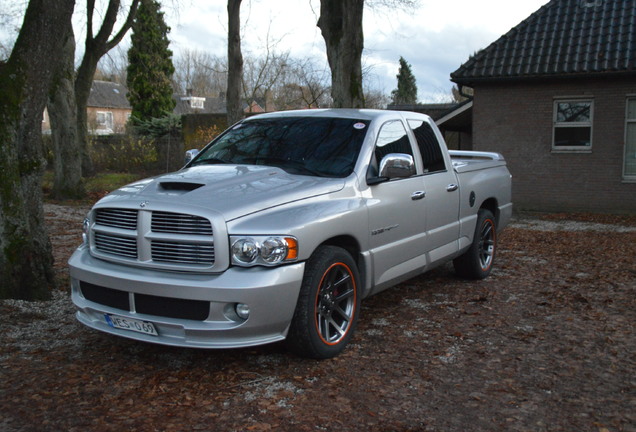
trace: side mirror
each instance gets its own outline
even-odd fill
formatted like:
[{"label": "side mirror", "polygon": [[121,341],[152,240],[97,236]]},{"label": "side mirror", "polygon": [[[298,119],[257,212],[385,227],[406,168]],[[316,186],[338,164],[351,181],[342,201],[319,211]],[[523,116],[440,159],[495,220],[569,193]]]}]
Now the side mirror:
[{"label": "side mirror", "polygon": [[379,176],[387,179],[400,178],[406,178],[416,174],[414,160],[411,155],[400,153],[391,153],[385,156],[384,156],[380,163]]},{"label": "side mirror", "polygon": [[198,149],[190,149],[185,152],[185,164],[189,163],[192,159],[198,155],[199,151]]}]

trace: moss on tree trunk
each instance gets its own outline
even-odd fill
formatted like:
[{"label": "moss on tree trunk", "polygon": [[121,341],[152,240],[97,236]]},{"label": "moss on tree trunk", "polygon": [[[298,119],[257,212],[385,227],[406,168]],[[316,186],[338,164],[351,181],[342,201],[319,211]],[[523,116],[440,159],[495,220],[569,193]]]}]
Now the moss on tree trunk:
[{"label": "moss on tree trunk", "polygon": [[0,66],[0,126],[0,279],[0,298],[40,299],[48,297],[54,281],[52,267],[53,261],[50,243],[44,221],[41,182],[44,161],[41,134],[41,121],[49,90],[60,66],[61,48],[70,30],[74,0],[59,0],[54,8],[45,0],[31,0],[28,5],[23,24],[11,55],[7,62]]}]

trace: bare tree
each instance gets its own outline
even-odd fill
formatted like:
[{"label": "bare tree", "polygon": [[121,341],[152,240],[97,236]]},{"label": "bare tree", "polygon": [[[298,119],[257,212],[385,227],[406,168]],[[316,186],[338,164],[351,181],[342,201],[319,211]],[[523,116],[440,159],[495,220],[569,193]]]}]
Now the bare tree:
[{"label": "bare tree", "polygon": [[411,10],[418,5],[420,0],[366,0],[320,0],[321,5],[318,26],[321,30],[326,46],[327,55],[332,75],[332,95],[334,107],[344,107],[359,108],[365,106],[362,78],[361,58],[364,44],[362,22],[365,2],[369,7],[385,7],[391,9]]},{"label": "bare tree", "polygon": [[77,120],[78,136],[82,153],[82,175],[92,175],[94,170],[88,151],[88,137],[87,104],[95,72],[99,61],[106,53],[119,44],[132,25],[140,0],[132,0],[131,4],[128,9],[128,13],[124,22],[117,33],[111,37],[113,33],[121,5],[121,0],[109,0],[105,14],[97,34],[93,33],[93,16],[95,12],[95,0],[87,0],[87,24],[84,56],[76,74],[74,89],[77,109]]},{"label": "bare tree", "polygon": [[279,87],[275,98],[277,106],[287,108],[319,108],[331,106],[330,90],[329,83],[330,75],[328,66],[323,66],[317,65],[314,59],[310,58],[302,59],[290,59],[285,84]]},{"label": "bare tree", "polygon": [[126,85],[128,58],[127,52],[121,45],[117,45],[116,47],[108,52],[100,59],[94,76],[94,80],[110,81],[122,85]]},{"label": "bare tree", "polygon": [[225,60],[203,51],[184,49],[176,59],[174,63],[175,67],[175,73],[173,76],[173,87],[175,92],[185,94],[187,90],[191,90],[193,95],[215,97],[223,93],[227,90],[227,66]]},{"label": "bare tree", "polygon": [[82,153],[78,133],[76,117],[77,107],[74,95],[74,87],[75,67],[74,63],[75,43],[72,29],[60,53],[60,58],[62,65],[55,79],[56,84],[51,88],[47,104],[51,128],[51,137],[54,159],[54,177],[53,194],[57,199],[74,198],[80,198],[84,193],[81,175],[82,171],[81,160]]},{"label": "bare tree", "polygon": [[240,23],[240,12],[241,0],[228,0],[227,8],[228,12],[228,71],[226,104],[227,108],[227,117],[229,125],[233,124],[243,118],[243,113],[241,101],[241,90],[243,70],[243,58],[241,50]]},{"label": "bare tree", "polygon": [[72,29],[71,19],[75,0],[58,0],[53,8],[47,0],[31,0],[28,5],[19,34],[10,56],[6,62],[0,62],[0,176],[0,281],[0,298],[44,299],[50,295],[49,287],[54,286],[53,263],[50,243],[44,221],[42,199],[43,152],[41,134],[41,121],[49,90],[61,65],[61,53]]},{"label": "bare tree", "polygon": [[362,24],[364,0],[321,0],[320,17],[318,21],[318,25],[325,41],[327,56],[332,76],[332,95],[334,107],[340,108],[344,107],[355,108],[364,107],[364,100],[362,82],[361,58],[363,49],[363,33]]},{"label": "bare tree", "polygon": [[[54,149],[65,149],[54,154],[56,159],[54,165],[56,169],[54,189],[55,195],[59,198],[75,197],[83,194],[81,176],[93,175],[93,167],[88,150],[88,129],[87,104],[98,63],[103,56],[120,42],[132,24],[140,0],[132,0],[125,21],[117,33],[111,38],[121,7],[121,0],[109,0],[100,28],[95,35],[93,29],[93,17],[96,11],[95,0],[86,0],[86,36],[84,46],[84,55],[77,71],[73,74],[69,69],[74,62],[74,49],[67,48],[63,52],[66,72],[60,75],[56,86],[51,89],[47,108],[52,117],[51,130]],[[81,170],[77,170],[78,164],[77,158],[80,158]],[[74,105],[75,113],[70,111]]]},{"label": "bare tree", "polygon": [[377,76],[373,72],[375,65],[363,64],[362,74],[363,78],[363,89],[365,97],[365,107],[367,108],[384,109],[389,104],[390,100],[389,96],[387,96],[385,91],[380,86]]},{"label": "bare tree", "polygon": [[269,46],[265,51],[264,55],[258,58],[249,57],[245,62],[242,86],[244,99],[250,104],[254,101],[260,98],[270,98],[275,87],[280,85],[284,82],[284,78],[289,60],[289,52],[278,53],[269,50]]}]

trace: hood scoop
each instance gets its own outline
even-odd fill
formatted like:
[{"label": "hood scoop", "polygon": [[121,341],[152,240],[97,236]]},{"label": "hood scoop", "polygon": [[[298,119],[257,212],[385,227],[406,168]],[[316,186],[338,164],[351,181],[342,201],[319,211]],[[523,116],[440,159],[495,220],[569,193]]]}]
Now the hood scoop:
[{"label": "hood scoop", "polygon": [[160,182],[158,189],[161,192],[170,192],[185,193],[190,192],[204,186],[205,185],[200,183],[180,182]]}]

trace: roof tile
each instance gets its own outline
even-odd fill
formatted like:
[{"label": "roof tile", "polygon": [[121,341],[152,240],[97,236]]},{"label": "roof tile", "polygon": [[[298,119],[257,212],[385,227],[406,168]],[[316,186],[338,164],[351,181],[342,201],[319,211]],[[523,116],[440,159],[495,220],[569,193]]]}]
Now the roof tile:
[{"label": "roof tile", "polygon": [[636,0],[552,0],[486,48],[472,57],[451,74],[451,80],[461,84],[470,84],[476,81],[527,78],[576,74],[587,74],[636,72]]}]

